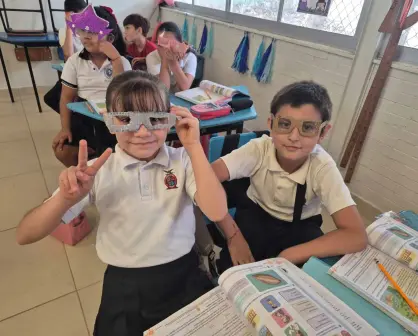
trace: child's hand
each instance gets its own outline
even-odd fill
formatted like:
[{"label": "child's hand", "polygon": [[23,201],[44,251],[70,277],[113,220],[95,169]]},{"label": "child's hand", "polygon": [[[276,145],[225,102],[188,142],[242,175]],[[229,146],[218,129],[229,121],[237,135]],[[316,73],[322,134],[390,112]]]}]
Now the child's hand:
[{"label": "child's hand", "polygon": [[72,135],[71,130],[63,129],[55,136],[55,137],[53,140],[52,147],[54,151],[59,150],[63,150],[64,143],[67,139],[70,144],[72,141]]},{"label": "child's hand", "polygon": [[100,52],[104,53],[110,60],[114,60],[120,57],[120,55],[116,48],[115,48],[113,44],[108,41],[104,40],[101,40],[99,46],[99,48]]},{"label": "child's hand", "polygon": [[145,57],[137,57],[133,59],[132,62],[132,66],[133,66],[137,63],[145,63],[146,59]]},{"label": "child's hand", "polygon": [[112,153],[112,149],[108,149],[90,166],[87,165],[88,156],[87,143],[85,140],[81,140],[79,146],[78,163],[77,167],[71,167],[65,170],[60,174],[59,181],[60,194],[64,199],[72,204],[75,204],[82,200],[89,192],[93,185],[95,176],[99,170],[108,159]]},{"label": "child's hand", "polygon": [[242,231],[237,231],[235,235],[229,239],[228,243],[228,247],[231,257],[234,266],[239,265],[255,262],[254,258],[247,242],[241,232]]},{"label": "child's hand", "polygon": [[195,145],[200,145],[200,132],[199,123],[198,119],[193,116],[189,110],[183,107],[177,106],[173,106],[170,112],[183,119],[176,121],[176,131],[180,141],[187,150],[191,147]]},{"label": "child's hand", "polygon": [[68,21],[72,22],[71,16],[72,12],[65,12],[65,19]]}]

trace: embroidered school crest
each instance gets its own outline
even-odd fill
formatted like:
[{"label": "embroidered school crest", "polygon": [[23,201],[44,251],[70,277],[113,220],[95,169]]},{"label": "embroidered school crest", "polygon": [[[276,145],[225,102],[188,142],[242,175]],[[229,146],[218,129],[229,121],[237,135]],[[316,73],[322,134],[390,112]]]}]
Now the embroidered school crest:
[{"label": "embroidered school crest", "polygon": [[110,66],[105,69],[104,70],[104,74],[106,78],[107,79],[111,79],[113,74],[113,70],[111,66]]},{"label": "embroidered school crest", "polygon": [[177,187],[177,178],[175,174],[173,173],[173,169],[163,171],[167,174],[164,179],[164,184],[166,185],[167,189],[167,190],[172,189],[176,189]]}]

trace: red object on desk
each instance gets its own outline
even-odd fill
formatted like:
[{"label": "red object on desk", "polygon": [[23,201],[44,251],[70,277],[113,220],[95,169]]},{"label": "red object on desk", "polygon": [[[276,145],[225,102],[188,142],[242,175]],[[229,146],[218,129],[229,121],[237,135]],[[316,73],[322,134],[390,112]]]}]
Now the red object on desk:
[{"label": "red object on desk", "polygon": [[51,233],[51,237],[52,236],[65,244],[72,246],[76,245],[80,241],[86,237],[91,231],[92,229],[87,220],[87,217],[83,211],[81,214],[69,223],[67,224],[62,223]]}]

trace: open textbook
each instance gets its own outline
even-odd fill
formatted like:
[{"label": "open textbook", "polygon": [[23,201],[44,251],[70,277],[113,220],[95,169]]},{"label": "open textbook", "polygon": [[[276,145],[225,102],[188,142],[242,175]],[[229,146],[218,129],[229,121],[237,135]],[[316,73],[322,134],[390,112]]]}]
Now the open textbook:
[{"label": "open textbook", "polygon": [[418,306],[418,232],[385,214],[367,228],[367,232],[370,245],[363,251],[345,256],[330,269],[329,273],[338,280],[387,314],[415,335],[418,335],[418,317],[411,309],[407,303],[393,287],[375,263],[375,258],[382,264],[409,298]]},{"label": "open textbook", "polygon": [[239,95],[244,97],[248,97],[248,95],[237,90],[233,88],[227,87],[207,80],[204,80],[200,83],[199,87],[179,92],[178,91],[175,95],[180,98],[195,104],[210,103],[215,103],[219,101]]},{"label": "open textbook", "polygon": [[214,335],[221,336],[247,336],[254,335],[267,336],[271,335],[300,336],[314,335],[321,336],[374,336],[380,334],[350,308],[308,275],[294,265],[282,258],[277,258],[250,264],[234,267],[223,273],[219,280],[219,286],[144,333],[147,336],[189,336],[193,335],[204,336]]}]

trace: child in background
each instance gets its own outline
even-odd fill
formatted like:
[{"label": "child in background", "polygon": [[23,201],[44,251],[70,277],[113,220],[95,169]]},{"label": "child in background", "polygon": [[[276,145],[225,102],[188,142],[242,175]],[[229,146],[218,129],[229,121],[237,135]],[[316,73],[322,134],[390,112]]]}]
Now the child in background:
[{"label": "child in background", "polygon": [[[118,76],[109,85],[106,98],[107,110],[106,123],[116,134],[118,142],[115,153],[108,149],[96,160],[87,162],[87,145],[84,140],[80,142],[78,166],[65,169],[59,177],[59,188],[49,200],[25,215],[17,230],[17,241],[21,244],[33,243],[45,237],[63,221],[67,222],[76,216],[87,204],[95,204],[100,215],[96,243],[96,247],[99,258],[109,265],[104,276],[102,297],[94,332],[94,336],[125,336],[138,335],[204,294],[213,287],[207,276],[199,267],[199,260],[193,249],[195,241],[195,219],[193,211],[193,201],[212,220],[223,219],[227,211],[226,196],[204,153],[200,140],[199,122],[187,109],[176,107],[170,108],[168,91],[157,78],[144,72],[131,71]],[[173,123],[184,148],[172,148],[165,145],[167,134]]]},{"label": "child in background", "polygon": [[[218,265],[221,272],[233,265],[242,264],[279,256],[283,257],[296,264],[305,263],[312,255],[320,258],[358,252],[367,246],[365,227],[354,202],[333,159],[319,144],[329,131],[332,105],[328,94],[325,88],[313,82],[304,81],[289,85],[278,92],[271,103],[271,114],[268,120],[268,126],[271,131],[271,137],[265,136],[254,140],[214,162],[212,166],[221,182],[240,178],[249,177],[251,182],[247,192],[248,200],[237,209],[235,220],[229,215],[219,223],[227,240],[227,247],[222,250]],[[337,229],[324,235],[320,228],[322,224],[321,205],[323,205],[333,218]]]},{"label": "child in background", "polygon": [[60,103],[60,114],[62,128],[53,141],[52,147],[57,158],[67,167],[77,165],[78,144],[81,139],[85,139],[89,144],[89,153],[94,156],[96,149],[97,138],[101,141],[100,146],[106,148],[115,146],[116,140],[114,136],[110,134],[103,122],[73,112],[68,109],[67,104],[76,100],[104,100],[107,87],[114,76],[131,69],[129,61],[124,57],[126,49],[122,34],[111,9],[103,6],[93,8],[90,4],[82,13],[72,15],[73,32],[79,37],[84,47],[82,51],[71,56],[65,64],[61,78],[63,86]]},{"label": "child in background", "polygon": [[[147,71],[154,75],[158,75],[161,81],[169,88],[171,92],[182,91],[190,89],[196,74],[197,60],[196,56],[190,47],[184,55],[179,55],[164,47],[158,46],[157,50],[151,53],[146,57]],[[176,24],[172,22],[164,22],[159,27],[157,31],[157,38],[163,34],[164,38],[175,40],[180,43],[184,43],[182,37],[180,30]]]},{"label": "child in background", "polygon": [[146,64],[145,57],[158,48],[152,41],[147,40],[147,36],[150,28],[149,20],[138,14],[131,14],[126,17],[123,22],[124,30],[124,38],[128,45],[127,54],[133,58],[132,65],[134,69],[140,68],[142,70],[146,70]]},{"label": "child in background", "polygon": [[[59,30],[59,41],[64,53],[64,60],[66,61],[73,53],[81,51],[83,49],[83,45],[78,37],[74,36],[70,28],[67,26]],[[52,89],[45,94],[44,99],[45,104],[47,105],[55,111],[59,113],[60,97],[61,97],[62,85],[60,79]],[[64,2],[65,18],[67,21],[71,19],[71,14],[81,12],[88,4],[83,0],[65,0]]]}]

